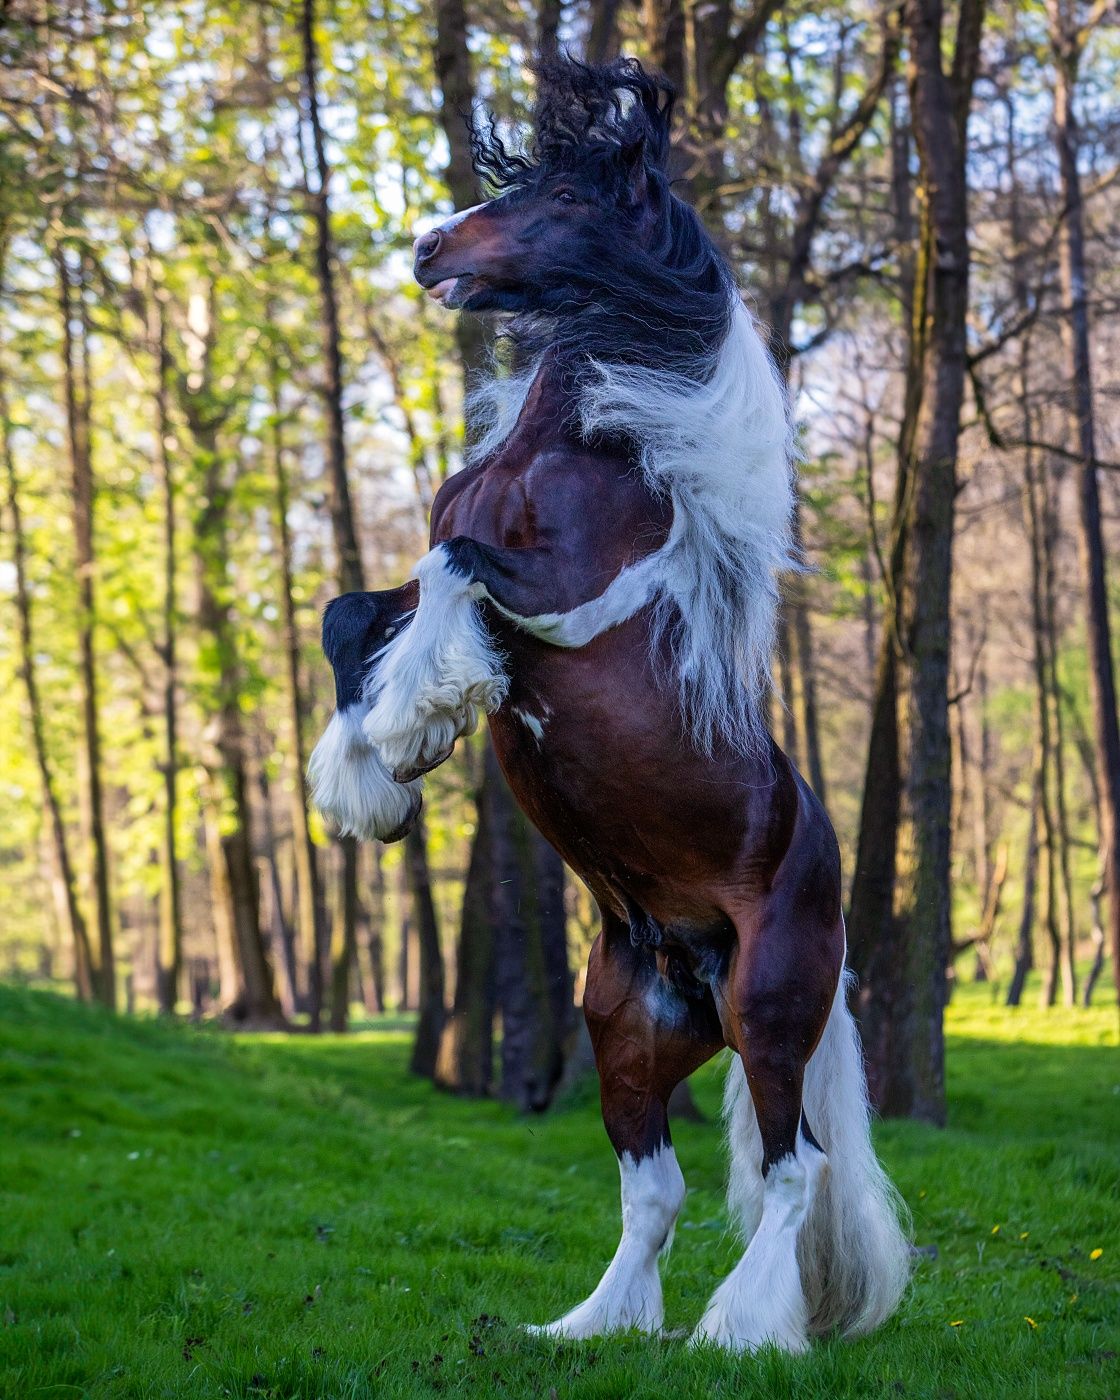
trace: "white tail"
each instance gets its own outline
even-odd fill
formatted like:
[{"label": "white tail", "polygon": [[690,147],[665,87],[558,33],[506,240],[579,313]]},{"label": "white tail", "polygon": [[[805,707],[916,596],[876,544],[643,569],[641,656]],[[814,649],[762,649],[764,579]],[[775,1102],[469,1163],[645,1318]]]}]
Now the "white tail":
[{"label": "white tail", "polygon": [[[823,1335],[838,1329],[846,1336],[862,1335],[878,1327],[896,1310],[910,1278],[911,1250],[903,1223],[907,1217],[905,1206],[877,1159],[870,1137],[870,1110],[858,1031],[846,1004],[847,974],[840,981],[824,1034],[806,1068],[803,1099],[808,1124],[828,1158],[828,1167],[797,1240],[797,1254],[810,1334]],[[731,1148],[729,1203],[747,1244],[758,1227],[763,1202],[762,1143],[741,1059],[735,1055],[727,1081],[724,1106]]]}]

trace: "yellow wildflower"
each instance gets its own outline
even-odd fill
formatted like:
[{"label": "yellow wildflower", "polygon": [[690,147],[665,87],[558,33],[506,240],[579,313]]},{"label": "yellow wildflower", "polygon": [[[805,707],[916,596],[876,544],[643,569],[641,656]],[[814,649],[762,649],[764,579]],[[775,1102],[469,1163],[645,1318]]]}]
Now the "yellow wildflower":
[{"label": "yellow wildflower", "polygon": [[1093,1249],[1090,1253],[1089,1258],[1094,1261],[1100,1258],[1103,1253],[1103,1249],[1098,1247]]},{"label": "yellow wildflower", "polygon": [[1032,1318],[1028,1316],[1024,1315],[1024,1319],[1029,1325],[1032,1329],[1036,1329],[1037,1325],[1036,1321]]}]

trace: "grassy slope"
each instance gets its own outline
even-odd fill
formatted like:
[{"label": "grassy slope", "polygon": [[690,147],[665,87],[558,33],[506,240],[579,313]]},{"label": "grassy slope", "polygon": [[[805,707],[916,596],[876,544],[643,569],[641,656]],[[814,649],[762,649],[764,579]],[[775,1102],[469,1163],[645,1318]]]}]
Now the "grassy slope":
[{"label": "grassy slope", "polygon": [[[806,1359],[692,1354],[679,1339],[556,1345],[525,1337],[513,1323],[547,1319],[588,1292],[616,1243],[618,1181],[590,1090],[543,1120],[520,1120],[498,1105],[451,1101],[404,1074],[405,1036],[381,1030],[348,1039],[226,1039],[215,1033],[121,1021],[47,996],[0,989],[0,1396],[351,1397],[459,1392],[516,1396],[934,1396],[1120,1396],[1120,1071],[1114,1012],[993,1013],[972,988],[951,1013],[952,1125],[945,1133],[892,1122],[878,1131],[882,1153],[914,1211],[917,1240],[940,1251],[922,1264],[902,1315],[871,1340],[818,1344]],[[666,1276],[667,1326],[687,1329],[736,1251],[723,1216],[717,1070],[702,1075],[698,1094],[713,1121],[678,1131],[678,1148],[690,1190]]]}]

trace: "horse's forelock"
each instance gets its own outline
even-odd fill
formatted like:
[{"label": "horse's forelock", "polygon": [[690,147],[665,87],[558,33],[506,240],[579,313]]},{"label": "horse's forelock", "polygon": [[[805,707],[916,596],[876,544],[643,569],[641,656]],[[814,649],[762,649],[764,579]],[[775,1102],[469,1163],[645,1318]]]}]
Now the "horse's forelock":
[{"label": "horse's forelock", "polygon": [[520,148],[503,135],[493,114],[473,115],[469,122],[473,164],[480,179],[498,193],[526,184],[537,174],[570,169],[604,167],[640,143],[648,170],[664,171],[668,161],[675,88],[664,78],[647,72],[637,60],[623,56],[606,65],[588,65],[568,56],[536,61],[537,98],[530,144]]},{"label": "horse's forelock", "polygon": [[538,96],[535,117],[535,146],[542,156],[567,148],[578,154],[579,148],[614,148],[621,151],[643,141],[647,165],[663,169],[668,159],[670,130],[675,90],[666,78],[648,73],[635,58],[621,57],[608,64],[594,66],[567,56],[539,61],[535,66]]}]

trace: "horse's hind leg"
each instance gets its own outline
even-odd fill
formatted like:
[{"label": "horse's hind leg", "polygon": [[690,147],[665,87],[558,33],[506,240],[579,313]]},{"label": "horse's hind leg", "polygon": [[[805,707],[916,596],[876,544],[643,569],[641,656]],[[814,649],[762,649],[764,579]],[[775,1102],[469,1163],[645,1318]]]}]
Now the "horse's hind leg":
[{"label": "horse's hind leg", "polygon": [[739,1350],[752,1350],[768,1343],[796,1353],[807,1348],[809,1313],[798,1261],[797,1239],[824,1184],[828,1162],[803,1113],[804,1069],[826,1025],[840,968],[843,937],[822,930],[816,938],[808,928],[793,935],[772,914],[744,919],[724,990],[724,1023],[735,1041],[746,1072],[746,1085],[728,1090],[731,1140],[731,1202],[738,1211],[748,1244],[745,1254],[712,1298],[694,1337]]},{"label": "horse's hind leg", "polygon": [[622,1236],[614,1256],[597,1287],[586,1300],[552,1324],[535,1330],[551,1335],[578,1338],[633,1328],[655,1333],[664,1319],[657,1258],[670,1241],[686,1189],[669,1134],[667,1104],[674,1087],[720,1049],[724,1042],[713,1001],[686,999],[659,976],[652,951],[632,944],[627,923],[605,915],[603,931],[591,953],[584,1005],[599,1074],[604,1124],[619,1160],[622,1204]]}]

